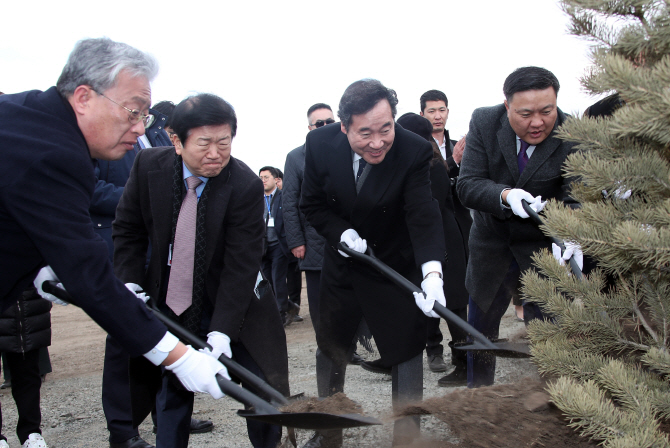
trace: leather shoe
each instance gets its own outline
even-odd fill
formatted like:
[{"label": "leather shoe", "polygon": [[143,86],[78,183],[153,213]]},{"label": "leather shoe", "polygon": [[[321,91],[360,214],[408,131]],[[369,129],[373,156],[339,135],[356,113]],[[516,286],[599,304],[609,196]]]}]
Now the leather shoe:
[{"label": "leather shoe", "polygon": [[454,370],[447,375],[443,377],[438,380],[438,386],[443,387],[452,387],[467,386],[467,366],[456,366]]},{"label": "leather shoe", "polygon": [[351,359],[349,363],[349,364],[354,365],[360,365],[364,360],[362,357],[355,352],[353,352]]},{"label": "leather shoe", "polygon": [[[209,420],[199,420],[191,417],[190,428],[190,434],[195,434],[211,432],[213,429],[213,422]],[[157,427],[153,425],[153,433],[156,434],[157,432]]]},{"label": "leather shoe", "polygon": [[199,420],[191,417],[190,430],[190,434],[197,434],[211,432],[214,426],[212,421],[208,420]]},{"label": "leather shoe", "polygon": [[447,366],[445,363],[442,354],[432,355],[428,356],[428,363],[429,369],[433,372],[443,372],[447,370]]},{"label": "leather shoe", "polygon": [[304,444],[302,448],[341,448],[343,439],[342,434],[342,430],[328,430],[326,431],[316,431],[312,437]]},{"label": "leather shoe", "polygon": [[392,373],[392,368],[382,365],[382,359],[378,359],[374,361],[363,361],[360,365],[363,369],[375,373],[391,375]]},{"label": "leather shoe", "polygon": [[110,443],[110,448],[155,448],[154,446],[149,444],[138,435],[132,438],[120,443]]},{"label": "leather shoe", "polygon": [[296,314],[293,319],[294,322],[300,322],[304,321],[304,318],[301,316],[297,314]]}]

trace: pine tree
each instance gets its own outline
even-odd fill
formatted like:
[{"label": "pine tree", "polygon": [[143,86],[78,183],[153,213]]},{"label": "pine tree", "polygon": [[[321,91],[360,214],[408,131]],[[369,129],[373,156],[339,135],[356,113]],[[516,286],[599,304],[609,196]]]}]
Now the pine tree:
[{"label": "pine tree", "polygon": [[561,6],[571,19],[571,33],[591,40],[592,66],[582,78],[582,86],[592,94],[617,93],[625,103],[608,118],[571,118],[559,131],[560,138],[575,142],[581,150],[566,161],[566,173],[579,179],[573,185],[572,196],[582,204],[580,209],[572,210],[554,202],[545,207],[543,230],[548,234],[580,244],[585,255],[592,257],[599,266],[580,282],[546,252],[537,254],[534,259],[539,272],[527,272],[523,279],[525,296],[555,316],[554,322],[534,322],[528,327],[534,359],[541,372],[559,378],[548,386],[552,399],[581,434],[602,442],[605,447],[670,447],[668,435],[660,425],[670,417],[670,6],[670,0],[561,0]]}]

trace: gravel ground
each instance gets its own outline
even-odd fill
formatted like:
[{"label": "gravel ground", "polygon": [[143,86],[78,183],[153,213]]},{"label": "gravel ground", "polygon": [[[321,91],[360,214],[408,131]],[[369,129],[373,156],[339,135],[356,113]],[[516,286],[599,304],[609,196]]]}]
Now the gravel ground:
[{"label": "gravel ground", "polygon": [[[101,381],[105,334],[80,310],[72,306],[63,307],[55,306],[52,312],[53,343],[50,349],[53,371],[42,386],[42,432],[50,448],[103,447],[108,446],[108,434],[101,403]],[[345,430],[344,446],[349,447],[390,447],[392,439],[391,400],[391,376],[370,373],[357,366],[348,366],[345,392],[350,398],[362,405],[367,415],[379,418],[385,424],[378,426]],[[189,446],[194,448],[209,447],[249,447],[244,419],[234,413],[243,406],[227,397],[217,401],[199,393],[196,397],[194,411],[196,418],[213,420],[215,426],[212,433],[192,435]],[[291,394],[303,392],[308,396],[316,396],[315,354],[316,346],[313,329],[305,305],[302,322],[293,324],[286,329],[288,348]],[[536,367],[527,359],[502,359],[498,360],[496,384],[515,383],[527,377],[538,379]],[[3,412],[3,433],[8,437],[11,448],[20,446],[14,430],[17,422],[16,408],[8,390],[1,390],[0,396]],[[426,440],[458,442],[450,433],[447,425],[430,416],[423,416],[422,421],[422,436]],[[445,373],[432,373],[424,361],[424,398],[444,395],[453,389],[438,388],[437,381]],[[515,321],[512,306],[503,318],[501,336],[517,338],[524,333],[523,323]],[[140,426],[140,434],[150,443],[156,442],[149,419]],[[297,431],[299,446],[311,436],[310,431]],[[378,355],[359,350],[361,356],[375,359]],[[444,321],[441,329],[447,340],[449,332]],[[303,288],[303,303],[307,303]]]}]

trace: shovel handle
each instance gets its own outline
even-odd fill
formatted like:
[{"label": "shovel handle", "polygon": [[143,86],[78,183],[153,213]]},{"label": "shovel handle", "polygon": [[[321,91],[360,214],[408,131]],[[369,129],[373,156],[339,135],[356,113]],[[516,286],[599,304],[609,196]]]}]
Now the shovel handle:
[{"label": "shovel handle", "polygon": [[[233,374],[251,386],[256,390],[266,394],[281,405],[285,405],[289,402],[283,395],[257,376],[236,362],[224,355],[221,355],[218,360]],[[163,314],[154,307],[147,304],[147,308],[153,312],[155,316],[165,324],[177,337],[188,342],[197,349],[207,348],[212,349],[207,343]],[[52,294],[60,299],[72,304],[77,305],[73,300],[72,296],[65,290],[57,286],[58,282],[54,281],[45,281],[43,284],[43,290],[48,293]],[[231,384],[226,388],[229,389],[234,386],[233,393],[238,394],[237,389],[243,390],[235,384],[222,377],[221,378]],[[259,408],[256,404],[250,404],[249,398],[244,398],[248,401],[242,401],[242,403]],[[229,394],[227,390],[221,390],[235,399],[235,395]],[[252,395],[260,400],[259,398],[249,392]],[[243,396],[248,397],[248,393]],[[275,413],[278,411],[273,408]]]},{"label": "shovel handle", "polygon": [[[539,215],[530,205],[526,200],[522,199],[521,202],[524,209],[529,216],[538,226],[543,224],[543,222]],[[574,256],[569,259],[569,263],[572,272],[578,280],[582,280],[583,276],[581,269],[578,264]],[[562,253],[566,250],[562,240],[550,235],[549,237],[553,243],[557,245],[560,249]]]},{"label": "shovel handle", "polygon": [[[392,281],[402,288],[412,293],[416,292],[423,294],[422,289],[418,287],[410,281],[372,255],[365,254],[352,250],[346,245],[340,242],[337,248],[354,259],[370,265],[379,271]],[[466,332],[476,341],[488,348],[496,349],[496,346],[484,335],[454,313],[436,301],[433,307],[433,311],[444,319],[454,324]]]},{"label": "shovel handle", "polygon": [[216,377],[217,382],[222,392],[239,402],[254,408],[255,413],[268,414],[278,414],[280,411],[267,402],[251,392],[243,388],[219,374],[217,374]]}]

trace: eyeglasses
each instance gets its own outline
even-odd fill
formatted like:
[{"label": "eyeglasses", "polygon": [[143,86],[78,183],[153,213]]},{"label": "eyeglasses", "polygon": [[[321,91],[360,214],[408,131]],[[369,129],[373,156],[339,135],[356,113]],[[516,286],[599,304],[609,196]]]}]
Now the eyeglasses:
[{"label": "eyeglasses", "polygon": [[331,124],[335,122],[335,120],[331,118],[329,118],[325,120],[318,120],[311,126],[316,126],[314,127],[319,128],[325,125]]},{"label": "eyeglasses", "polygon": [[136,109],[132,110],[120,104],[103,94],[94,90],[97,94],[102,96],[106,98],[115,104],[121,107],[126,110],[129,114],[128,119],[131,124],[136,124],[142,121],[145,128],[149,128],[155,120],[155,116],[151,114],[145,115],[140,111]]}]

